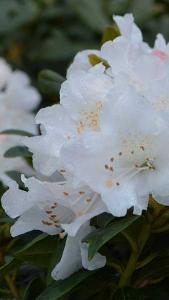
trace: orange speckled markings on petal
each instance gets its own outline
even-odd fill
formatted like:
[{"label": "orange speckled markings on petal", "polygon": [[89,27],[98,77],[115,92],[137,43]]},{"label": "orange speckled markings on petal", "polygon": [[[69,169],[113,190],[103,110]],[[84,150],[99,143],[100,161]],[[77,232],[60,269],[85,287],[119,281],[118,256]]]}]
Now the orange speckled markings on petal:
[{"label": "orange speckled markings on petal", "polygon": [[114,184],[112,180],[107,180],[105,183],[105,184],[107,188],[111,188],[115,185]]}]

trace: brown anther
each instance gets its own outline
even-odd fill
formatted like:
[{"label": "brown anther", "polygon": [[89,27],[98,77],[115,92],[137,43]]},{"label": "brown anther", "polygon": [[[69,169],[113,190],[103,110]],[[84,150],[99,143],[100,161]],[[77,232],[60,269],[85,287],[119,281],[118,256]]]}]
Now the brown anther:
[{"label": "brown anther", "polygon": [[109,167],[106,163],[104,167],[106,168],[104,169],[109,169]]},{"label": "brown anther", "polygon": [[121,156],[122,154],[122,152],[119,152],[118,155]]},{"label": "brown anther", "polygon": [[57,216],[55,215],[50,215],[52,216],[50,217],[55,219]]},{"label": "brown anther", "polygon": [[113,162],[114,161],[114,157],[110,158],[110,161]]},{"label": "brown anther", "polygon": [[110,165],[109,170],[113,172],[114,170],[112,166],[111,167]]},{"label": "brown anther", "polygon": [[86,200],[87,202],[91,202],[92,199],[91,198],[87,198]]},{"label": "brown anther", "polygon": [[116,182],[116,185],[119,186],[121,184],[118,182]]},{"label": "brown anther", "polygon": [[42,220],[41,222],[45,225],[50,226],[54,225],[53,224],[53,223],[46,221]]},{"label": "brown anther", "polygon": [[83,191],[79,191],[80,196],[81,195],[85,194],[85,192]]},{"label": "brown anther", "polygon": [[51,214],[53,212],[51,210],[47,210],[45,211],[47,214]]},{"label": "brown anther", "polygon": [[145,149],[145,147],[144,146],[140,146],[140,149],[144,151]]},{"label": "brown anther", "polygon": [[131,151],[131,154],[134,154],[134,151]]},{"label": "brown anther", "polygon": [[66,172],[63,168],[62,170],[61,168],[60,173],[62,173]]},{"label": "brown anther", "polygon": [[69,193],[68,192],[64,192],[62,193],[66,196],[69,196]]}]

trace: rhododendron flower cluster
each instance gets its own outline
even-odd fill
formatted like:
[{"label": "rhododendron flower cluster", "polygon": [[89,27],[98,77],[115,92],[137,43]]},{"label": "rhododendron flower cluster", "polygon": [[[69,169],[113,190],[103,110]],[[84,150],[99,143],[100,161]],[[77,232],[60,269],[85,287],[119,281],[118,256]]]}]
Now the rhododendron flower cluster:
[{"label": "rhododendron flower cluster", "polygon": [[3,156],[6,151],[11,147],[18,145],[20,142],[20,137],[16,135],[3,134],[1,133],[7,130],[18,130],[27,131],[33,134],[37,134],[37,127],[34,120],[34,114],[31,112],[39,105],[40,101],[40,95],[36,89],[30,85],[30,81],[28,76],[24,72],[17,70],[13,71],[9,65],[4,59],[0,58],[0,133],[0,177],[6,184],[8,180],[5,173],[7,171],[15,170],[24,171],[28,171],[28,167],[24,160],[20,158],[16,158],[8,159]]},{"label": "rhododendron flower cluster", "polygon": [[[2,199],[2,204],[7,214],[13,218],[19,217],[10,230],[13,236],[35,229],[38,229],[49,234],[68,234],[67,240],[61,261],[55,268],[52,274],[55,279],[64,278],[77,270],[82,266],[88,270],[105,266],[105,258],[98,254],[89,262],[86,254],[88,245],[83,242],[83,237],[89,232],[93,230],[89,225],[89,221],[95,216],[104,212],[108,212],[117,217],[126,215],[128,209],[133,208],[133,214],[140,214],[147,209],[150,194],[160,203],[169,205],[169,153],[168,148],[169,138],[169,47],[162,36],[158,35],[153,49],[143,41],[141,30],[135,24],[132,15],[128,14],[123,17],[115,15],[114,19],[119,29],[120,35],[112,41],[105,42],[99,51],[89,50],[78,53],[68,70],[66,81],[62,84],[60,92],[60,103],[40,110],[36,117],[36,123],[40,125],[41,135],[29,138],[24,138],[23,142],[33,154],[33,163],[36,170],[46,176],[51,176],[57,171],[63,176],[63,180],[59,182],[41,182],[34,178],[26,179],[22,178],[28,191],[20,191],[17,185],[13,183]],[[71,255],[73,260],[68,261]]]}]

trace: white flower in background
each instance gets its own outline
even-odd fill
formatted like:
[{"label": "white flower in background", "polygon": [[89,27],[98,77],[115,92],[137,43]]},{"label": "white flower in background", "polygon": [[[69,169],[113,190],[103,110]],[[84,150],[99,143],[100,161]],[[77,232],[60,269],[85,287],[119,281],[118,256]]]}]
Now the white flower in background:
[{"label": "white flower in background", "polygon": [[113,95],[105,105],[101,115],[101,132],[88,134],[81,137],[81,141],[72,143],[72,145],[67,145],[63,151],[63,155],[65,166],[73,173],[84,182],[88,184],[91,188],[101,194],[103,200],[106,204],[108,209],[113,215],[120,216],[125,215],[128,208],[134,206],[135,213],[140,213],[142,210],[147,208],[148,198],[150,193],[156,196],[158,201],[158,195],[165,197],[169,196],[169,186],[168,182],[169,174],[169,153],[168,149],[169,139],[169,132],[167,124],[153,109],[149,103],[145,101],[143,97],[136,94],[133,90],[129,89],[128,93],[119,93],[119,99],[117,94]]},{"label": "white flower in background", "polygon": [[60,151],[63,146],[71,141],[71,140],[76,139],[85,131],[98,131],[100,127],[100,113],[103,108],[106,101],[106,96],[112,87],[113,83],[111,78],[104,74],[105,68],[102,64],[96,66],[91,68],[88,72],[82,71],[72,73],[68,79],[62,85],[60,93],[61,100],[61,104],[40,110],[36,118],[36,122],[41,124],[41,128],[42,136],[30,138],[25,138],[24,141],[25,145],[29,147],[30,151],[34,153],[33,157],[34,167],[43,174],[49,176],[57,170],[63,169],[62,164],[60,166]]},{"label": "white flower in background", "polygon": [[83,267],[84,269],[91,270],[91,271],[97,269],[104,267],[106,263],[106,258],[100,254],[98,253],[94,256],[92,260],[88,261],[88,247],[87,243],[82,243],[82,241],[88,234],[92,232],[95,228],[90,226],[89,224],[84,224],[78,232],[76,236],[72,237],[68,236],[66,242],[62,257],[60,261],[55,267],[52,272],[52,277],[56,280],[64,279],[68,277],[72,274],[77,271]]},{"label": "white flower in background", "polygon": [[9,190],[2,196],[2,206],[7,214],[12,218],[18,218],[14,225],[11,228],[11,233],[13,237],[33,230],[40,230],[52,235],[60,233],[64,231],[70,235],[74,236],[82,225],[93,217],[106,211],[106,207],[102,202],[99,195],[86,186],[84,186],[74,189],[69,183],[63,182],[43,182],[33,178],[25,179],[23,176],[22,179],[28,191],[21,191],[16,183],[9,184],[10,186]]},{"label": "white flower in background", "polygon": [[[37,107],[40,101],[40,96],[37,90],[30,85],[30,81],[27,75],[20,71],[12,71],[11,67],[0,57],[0,132],[10,129],[14,129],[23,130],[35,134],[37,133],[37,128],[34,120],[34,116],[31,111]],[[20,158],[11,159],[7,159],[3,156],[6,151],[10,148],[20,144],[20,138],[19,136],[0,134],[0,177],[3,182],[6,182],[6,171],[16,170],[24,172],[29,171],[30,173],[30,169],[27,165],[25,161]]]},{"label": "white flower in background", "polygon": [[28,77],[24,72],[18,71],[13,71],[7,63],[1,58],[0,61],[0,109],[0,131],[11,129],[19,129],[26,130],[32,133],[36,133],[37,132],[33,117],[31,111],[37,107],[40,101],[40,96],[38,92],[35,88],[30,85],[30,81]]}]

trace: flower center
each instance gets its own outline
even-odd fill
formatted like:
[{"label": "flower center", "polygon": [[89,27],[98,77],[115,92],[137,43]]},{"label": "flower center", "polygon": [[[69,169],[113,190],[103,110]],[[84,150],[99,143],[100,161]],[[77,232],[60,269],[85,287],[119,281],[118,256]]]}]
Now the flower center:
[{"label": "flower center", "polygon": [[100,114],[102,107],[102,103],[101,101],[97,101],[95,104],[95,106],[92,110],[88,111],[84,110],[82,112],[83,118],[84,116],[83,121],[80,121],[77,127],[77,131],[79,135],[83,129],[87,127],[89,127],[95,129],[95,130],[99,128],[99,120]]}]

